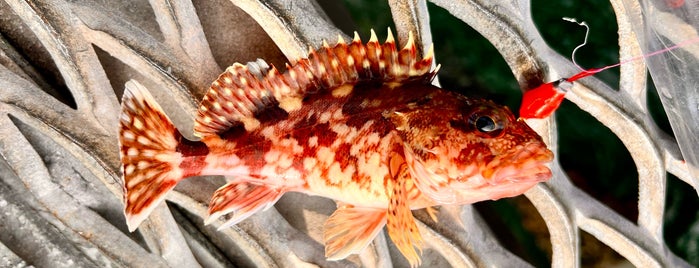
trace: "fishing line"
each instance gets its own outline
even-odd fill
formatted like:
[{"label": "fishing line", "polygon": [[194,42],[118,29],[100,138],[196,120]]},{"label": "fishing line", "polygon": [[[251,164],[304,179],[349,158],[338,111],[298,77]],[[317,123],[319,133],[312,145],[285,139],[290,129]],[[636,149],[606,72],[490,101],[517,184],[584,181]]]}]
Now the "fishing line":
[{"label": "fishing line", "polygon": [[582,71],[574,75],[569,78],[566,78],[566,81],[573,82],[577,80],[600,72],[608,69],[620,66],[620,65],[638,60],[648,58],[652,56],[660,54],[679,48],[698,42],[699,42],[699,37],[692,38],[676,44],[672,46],[645,54],[622,60],[615,64],[605,66],[600,68],[596,68],[584,69],[576,62],[575,57],[577,50],[587,44],[590,28],[584,21],[578,22],[575,18],[563,17],[562,19],[566,21],[575,23],[586,28],[586,31],[583,43],[579,45],[573,50],[571,55],[571,59],[574,65]]},{"label": "fishing line", "polygon": [[563,20],[575,23],[586,28],[586,32],[584,42],[576,47],[571,54],[571,59],[574,65],[582,71],[568,78],[562,78],[555,81],[543,84],[524,93],[520,110],[520,118],[544,118],[550,116],[560,105],[565,95],[573,85],[573,82],[580,79],[620,65],[654,56],[699,42],[699,36],[681,42],[669,47],[641,55],[622,60],[615,64],[609,65],[599,68],[583,69],[575,60],[575,55],[578,50],[587,44],[590,28],[585,22],[579,22],[573,18],[564,17]]},{"label": "fishing line", "polygon": [[575,55],[578,49],[579,49],[587,44],[590,29],[586,22],[579,22],[574,18],[567,17],[563,17],[562,20],[570,22],[575,23],[586,28],[586,30],[583,43],[579,45],[574,48],[571,54],[571,59],[574,65],[580,69],[581,71],[585,71],[584,67],[583,69],[579,64],[578,65],[575,59]]}]

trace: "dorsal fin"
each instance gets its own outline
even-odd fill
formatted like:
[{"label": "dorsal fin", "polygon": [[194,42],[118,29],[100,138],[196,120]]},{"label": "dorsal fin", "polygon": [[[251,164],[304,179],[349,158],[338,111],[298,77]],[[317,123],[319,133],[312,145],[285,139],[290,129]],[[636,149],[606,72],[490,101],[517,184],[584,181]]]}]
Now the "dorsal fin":
[{"label": "dorsal fin", "polygon": [[241,126],[250,131],[256,129],[263,120],[282,118],[301,107],[303,97],[307,94],[317,93],[343,85],[372,80],[388,83],[400,83],[408,79],[423,77],[428,83],[436,72],[430,72],[432,61],[432,47],[424,58],[419,59],[411,32],[408,41],[403,49],[398,50],[391,32],[389,28],[387,40],[383,45],[379,43],[372,29],[369,43],[363,44],[356,32],[353,41],[347,45],[340,35],[336,45],[331,47],[325,41],[319,50],[310,49],[308,58],[301,59],[292,65],[287,65],[287,71],[282,75],[275,67],[269,68],[262,60],[246,65],[237,63],[231,66],[214,81],[201,103],[195,123],[195,134],[203,138],[215,134],[222,134],[233,127]]}]

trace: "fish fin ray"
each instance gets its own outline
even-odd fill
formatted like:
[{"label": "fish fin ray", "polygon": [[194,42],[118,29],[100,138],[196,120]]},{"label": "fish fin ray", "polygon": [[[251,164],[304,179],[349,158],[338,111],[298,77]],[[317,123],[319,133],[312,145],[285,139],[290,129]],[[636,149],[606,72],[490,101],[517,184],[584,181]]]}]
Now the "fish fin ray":
[{"label": "fish fin ray", "polygon": [[229,227],[238,223],[259,211],[268,209],[277,202],[280,197],[284,194],[285,190],[280,187],[273,187],[268,185],[258,184],[248,181],[238,180],[227,184],[216,190],[211,199],[209,206],[209,215],[204,224],[209,224],[224,215],[234,213],[226,222],[218,228],[221,229]]},{"label": "fish fin ray", "polygon": [[325,255],[328,260],[338,260],[343,259],[352,254],[360,253],[376,236],[382,229],[386,222],[386,211],[382,209],[355,207],[347,205],[339,208],[334,212],[326,222],[324,226],[324,233]]},{"label": "fish fin ray", "polygon": [[421,262],[420,257],[415,249],[416,247],[421,251],[423,241],[416,224],[409,204],[408,190],[406,186],[410,179],[410,174],[406,164],[398,154],[391,157],[391,173],[393,177],[386,187],[389,195],[389,200],[387,218],[387,228],[389,236],[399,250],[409,262],[412,267],[417,267]]},{"label": "fish fin ray", "polygon": [[270,67],[262,60],[245,65],[236,63],[226,69],[211,86],[201,103],[195,122],[195,135],[203,138],[212,135],[220,135],[233,127],[242,126],[249,131],[254,130],[262,124],[285,119],[288,114],[301,108],[304,97],[309,94],[329,93],[331,89],[342,85],[374,80],[397,83],[422,79],[425,83],[429,83],[436,73],[431,70],[433,58],[429,53],[424,57],[420,57],[414,42],[409,42],[403,49],[397,49],[395,42],[392,38],[383,44],[373,39],[364,45],[357,37],[350,43],[339,42],[333,46],[325,46],[310,50],[307,58],[300,59],[286,67],[287,71],[282,74],[274,66]]},{"label": "fish fin ray", "polygon": [[437,214],[439,211],[437,207],[435,206],[429,206],[425,208],[425,210],[431,219],[436,223],[438,223],[439,220],[438,219]]},{"label": "fish fin ray", "polygon": [[134,231],[148,216],[182,178],[182,170],[178,167],[182,160],[180,154],[175,151],[180,141],[181,135],[144,86],[132,80],[126,83],[126,88],[122,100],[122,111],[120,119],[119,146],[124,188],[125,215],[129,231]]},{"label": "fish fin ray", "polygon": [[270,69],[266,62],[261,59],[255,62],[251,62],[246,65],[236,63],[226,69],[212,84],[209,90],[200,103],[195,121],[194,134],[202,138],[216,134],[222,134],[235,126],[244,126],[248,131],[256,128],[259,124],[257,117],[279,117],[283,115],[270,114],[278,111],[274,109],[278,104],[272,93],[272,88],[269,84],[269,80],[265,79],[265,75],[271,75],[278,72],[274,66]]}]

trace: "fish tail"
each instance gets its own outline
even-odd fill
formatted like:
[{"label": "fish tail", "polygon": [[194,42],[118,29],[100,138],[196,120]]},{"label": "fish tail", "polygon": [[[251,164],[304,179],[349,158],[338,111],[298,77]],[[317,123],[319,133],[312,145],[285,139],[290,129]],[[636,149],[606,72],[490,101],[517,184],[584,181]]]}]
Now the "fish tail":
[{"label": "fish tail", "polygon": [[180,166],[183,160],[182,155],[177,149],[182,139],[181,135],[144,86],[135,81],[128,81],[122,100],[122,111],[120,119],[120,130],[119,137],[123,179],[125,210],[125,215],[129,231],[134,231],[148,216],[183,177],[184,173]]}]

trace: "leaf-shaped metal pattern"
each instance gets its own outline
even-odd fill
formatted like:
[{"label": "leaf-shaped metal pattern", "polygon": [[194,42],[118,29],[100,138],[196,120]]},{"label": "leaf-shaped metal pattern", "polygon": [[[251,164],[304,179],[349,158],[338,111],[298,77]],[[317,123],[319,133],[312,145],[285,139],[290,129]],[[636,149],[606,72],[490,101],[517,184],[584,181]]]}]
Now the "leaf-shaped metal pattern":
[{"label": "leaf-shaped metal pattern", "polygon": [[[294,1],[271,0],[207,1],[167,0],[106,2],[101,1],[7,0],[0,2],[0,224],[0,266],[92,267],[97,266],[134,267],[226,267],[230,266],[291,267],[318,265],[324,267],[387,267],[408,265],[382,234],[363,253],[341,261],[326,261],[322,243],[322,225],[336,206],[331,200],[288,193],[274,208],[255,215],[232,228],[216,231],[214,226],[203,226],[207,200],[223,179],[214,177],[183,181],[168,198],[168,205],[161,205],[135,233],[128,233],[123,217],[116,134],[120,99],[125,82],[134,78],[150,89],[184,135],[190,137],[196,105],[211,81],[229,64],[264,58],[278,66],[304,56],[308,46],[318,46],[323,39],[334,40],[340,32],[320,6],[312,0]],[[615,91],[593,77],[575,85],[567,98],[611,129],[627,147],[639,169],[639,220],[632,223],[573,185],[557,163],[552,166],[554,177],[525,194],[543,218],[550,234],[554,267],[580,267],[580,230],[592,235],[639,267],[680,267],[689,265],[666,248],[662,233],[667,171],[696,188],[674,138],[657,129],[645,106],[645,66],[639,61],[622,66],[620,91]],[[500,51],[523,89],[576,70],[572,63],[549,48],[535,28],[530,15],[529,0],[436,0],[432,1],[481,33]],[[424,266],[479,266],[518,267],[530,265],[500,245],[473,207],[440,207],[436,224],[423,212],[415,212],[426,246],[423,257]],[[425,0],[389,1],[399,42],[406,42],[409,30],[415,33],[422,50],[432,42]],[[640,5],[621,5],[611,0],[617,14],[622,58],[638,54],[639,46],[631,31],[629,14],[640,14]],[[556,121],[549,119],[531,122],[555,152],[557,145]]]}]

